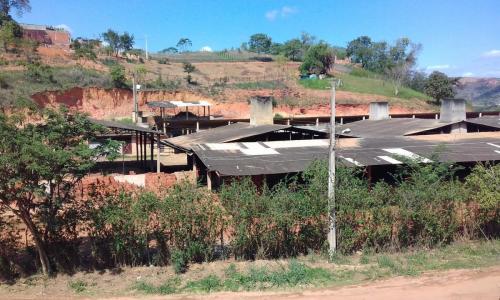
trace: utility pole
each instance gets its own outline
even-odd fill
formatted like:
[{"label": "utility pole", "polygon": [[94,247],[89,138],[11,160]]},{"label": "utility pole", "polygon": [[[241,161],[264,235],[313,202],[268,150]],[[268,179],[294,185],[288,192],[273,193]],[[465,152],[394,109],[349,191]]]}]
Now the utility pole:
[{"label": "utility pole", "polygon": [[133,118],[133,122],[136,123],[138,122],[138,109],[137,96],[136,77],[135,72],[132,73],[133,92],[134,110]]},{"label": "utility pole", "polygon": [[329,247],[329,254],[330,256],[336,252],[337,245],[336,244],[336,223],[335,200],[335,114],[336,110],[335,108],[336,98],[335,100],[336,92],[336,81],[332,81],[332,92],[330,102],[331,111],[330,122],[330,136],[329,153],[328,196],[328,205],[329,227],[328,237]]}]

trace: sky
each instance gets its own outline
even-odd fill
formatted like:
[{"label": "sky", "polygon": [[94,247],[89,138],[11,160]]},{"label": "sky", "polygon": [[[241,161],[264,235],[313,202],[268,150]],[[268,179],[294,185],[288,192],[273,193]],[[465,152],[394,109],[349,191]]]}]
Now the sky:
[{"label": "sky", "polygon": [[384,40],[390,43],[401,37],[408,37],[414,42],[423,44],[418,63],[418,69],[428,72],[438,70],[453,76],[488,77],[500,77],[500,0],[318,0],[312,1],[298,0],[84,0],[31,0],[32,11],[16,18],[19,22],[35,24],[60,25],[68,28],[74,37],[96,38],[109,28],[122,32],[127,31],[135,36],[136,48],[144,48],[147,35],[148,50],[157,51],[175,45],[180,38],[187,37],[193,42],[192,51],[207,47],[217,50],[239,46],[255,33],[266,33],[276,42],[282,42],[299,36],[305,31],[333,45],[345,47],[350,40],[366,34],[376,41]]}]

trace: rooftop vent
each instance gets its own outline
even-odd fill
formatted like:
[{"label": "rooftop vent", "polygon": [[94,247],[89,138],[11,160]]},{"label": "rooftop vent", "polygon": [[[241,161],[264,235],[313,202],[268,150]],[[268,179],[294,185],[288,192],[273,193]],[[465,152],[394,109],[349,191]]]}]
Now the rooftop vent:
[{"label": "rooftop vent", "polygon": [[273,112],[272,101],[271,97],[263,96],[257,96],[250,99],[250,125],[264,125],[273,124]]},{"label": "rooftop vent", "polygon": [[369,112],[369,119],[372,120],[380,120],[389,119],[389,109],[388,102],[372,102],[370,103]]}]

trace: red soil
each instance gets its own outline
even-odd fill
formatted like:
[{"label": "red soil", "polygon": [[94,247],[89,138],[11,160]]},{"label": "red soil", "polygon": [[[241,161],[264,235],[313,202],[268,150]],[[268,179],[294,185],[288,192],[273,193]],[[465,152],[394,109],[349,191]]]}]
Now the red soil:
[{"label": "red soil", "polygon": [[[131,116],[133,104],[131,91],[122,89],[82,88],[77,87],[64,91],[48,91],[34,94],[32,97],[36,103],[42,106],[56,107],[63,104],[72,109],[87,113],[91,116],[97,118],[117,118]],[[169,100],[206,100],[212,103],[211,115],[221,115],[227,118],[249,118],[249,106],[246,100],[255,95],[268,95],[279,99],[283,96],[284,90],[226,90],[223,95],[218,96],[219,101],[208,98],[200,94],[184,91],[179,92],[159,91],[144,91],[139,94],[139,102],[140,110],[150,111],[146,104],[148,101]],[[303,99],[316,99],[309,104],[305,100],[301,107],[291,108],[285,105],[279,105],[274,111],[284,116],[315,116],[328,115],[330,110],[328,103],[329,91],[309,91],[305,92],[288,92],[287,95]],[[353,98],[360,104],[337,104],[337,116],[368,114],[368,102],[376,100],[382,100],[380,96],[339,91],[336,98],[341,103]],[[391,105],[390,113],[403,113],[418,112],[420,110]]]}]

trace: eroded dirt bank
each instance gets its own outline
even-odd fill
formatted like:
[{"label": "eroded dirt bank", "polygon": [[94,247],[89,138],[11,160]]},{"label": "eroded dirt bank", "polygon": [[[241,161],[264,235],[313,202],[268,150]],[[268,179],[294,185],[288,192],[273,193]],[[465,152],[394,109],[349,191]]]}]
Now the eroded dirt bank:
[{"label": "eroded dirt bank", "polygon": [[[52,107],[56,107],[63,104],[72,109],[87,113],[92,117],[104,119],[130,117],[133,108],[132,91],[123,89],[83,88],[76,87],[63,91],[48,91],[34,94],[32,98],[38,105]],[[206,100],[212,103],[211,114],[220,115],[227,118],[249,118],[249,106],[247,100],[251,97],[257,95],[266,95],[281,98],[284,92],[277,90],[234,90],[228,89],[216,98],[208,98],[203,95],[186,91],[143,91],[138,95],[140,110],[150,111],[147,105],[147,101],[170,100]],[[328,103],[329,91],[308,91],[306,92],[294,92],[292,96],[302,99],[304,103],[299,103],[291,106],[287,104],[278,105],[274,111],[284,117],[291,116],[315,116],[328,115],[330,111]],[[337,116],[368,114],[368,102],[384,99],[380,96],[339,91],[337,95]],[[391,104],[390,113],[414,113],[428,111],[424,108],[415,108]]]}]

